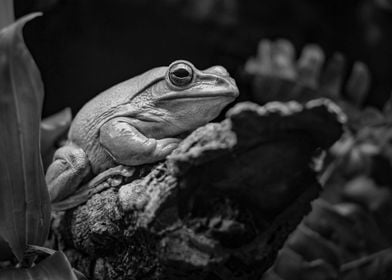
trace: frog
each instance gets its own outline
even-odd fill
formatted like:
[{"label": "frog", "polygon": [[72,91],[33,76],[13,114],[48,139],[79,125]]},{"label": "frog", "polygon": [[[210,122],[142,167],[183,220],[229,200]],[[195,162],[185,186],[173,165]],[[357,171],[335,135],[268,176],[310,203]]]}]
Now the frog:
[{"label": "frog", "polygon": [[223,66],[213,66],[204,70],[197,69],[191,62],[184,60],[176,60],[168,66],[157,67],[137,76],[117,84],[97,95],[85,104],[76,115],[70,126],[65,144],[56,150],[45,176],[51,202],[59,202],[72,195],[82,183],[90,178],[118,165],[134,167],[158,162],[166,158],[180,143],[184,135],[209,122],[217,117],[226,106],[238,97],[239,91],[235,81]]}]

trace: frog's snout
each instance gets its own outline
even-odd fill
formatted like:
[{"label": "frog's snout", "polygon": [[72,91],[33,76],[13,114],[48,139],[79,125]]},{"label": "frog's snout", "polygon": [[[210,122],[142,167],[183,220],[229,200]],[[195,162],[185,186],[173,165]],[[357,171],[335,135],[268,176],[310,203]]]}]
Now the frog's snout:
[{"label": "frog's snout", "polygon": [[211,73],[214,74],[221,76],[228,77],[230,76],[229,72],[222,66],[214,66],[212,67],[211,67],[205,70],[205,72]]},{"label": "frog's snout", "polygon": [[229,89],[229,92],[233,94],[233,97],[237,97],[239,93],[235,80],[231,77],[228,71],[222,66],[216,65],[218,66],[213,66],[204,70],[203,72],[213,76],[216,84],[215,85],[217,86],[221,86],[227,89]]}]

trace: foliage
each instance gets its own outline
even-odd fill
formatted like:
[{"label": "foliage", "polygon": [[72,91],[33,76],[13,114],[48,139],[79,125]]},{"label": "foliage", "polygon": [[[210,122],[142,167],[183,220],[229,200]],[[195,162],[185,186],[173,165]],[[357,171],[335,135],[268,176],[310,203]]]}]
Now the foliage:
[{"label": "foliage", "polygon": [[2,0],[1,8],[0,13],[0,30],[4,27],[10,24],[14,21],[13,6],[13,0]]},{"label": "foliage", "polygon": [[[18,267],[5,269],[0,272],[0,279],[77,279],[68,261],[62,252],[55,252],[40,262],[33,264],[37,258],[36,254],[27,254],[26,249],[33,247],[30,245],[41,245],[46,241],[50,223],[50,207],[49,196],[45,182],[40,150],[41,115],[43,100],[43,87],[39,71],[23,40],[22,29],[26,23],[39,14],[31,14],[4,28],[0,32],[0,152],[1,156],[0,161],[0,261],[9,260],[12,264],[15,256],[19,263]],[[2,8],[0,18],[2,18],[1,24],[6,24],[12,21],[12,1],[6,1]],[[42,131],[49,131],[41,143],[52,143],[59,133],[59,129],[42,127]],[[49,126],[68,119],[69,112],[57,118],[50,119],[44,123]],[[65,128],[69,122],[65,122]],[[8,14],[8,18],[3,16]]]},{"label": "foliage", "polygon": [[58,251],[35,266],[29,269],[6,269],[0,272],[0,280],[14,279],[33,280],[37,279],[42,280],[50,280],[54,279],[59,280],[76,280],[78,279],[75,275],[66,257],[62,252]]},{"label": "foliage", "polygon": [[[325,190],[321,198],[314,202],[312,211],[301,223],[288,239],[279,254],[274,264],[264,276],[263,280],[278,279],[284,280],[307,279],[319,280],[326,279],[389,279],[392,265],[391,236],[392,221],[389,214],[392,209],[392,197],[390,173],[392,169],[391,136],[391,111],[389,102],[381,111],[374,108],[362,107],[369,89],[370,75],[365,65],[359,62],[355,63],[347,83],[344,85],[344,61],[342,56],[334,55],[323,69],[325,57],[321,49],[316,46],[306,46],[297,62],[292,44],[284,40],[275,42],[265,41],[260,42],[258,57],[247,62],[246,69],[254,78],[255,99],[261,102],[285,99],[303,100],[323,96],[336,100],[348,118],[348,128],[345,135],[333,148],[328,157],[329,165],[322,176]],[[266,90],[270,95],[263,95]]]},{"label": "foliage", "polygon": [[37,14],[22,18],[14,24],[2,30],[0,34],[0,90],[1,94],[0,105],[0,129],[2,134],[0,146],[2,157],[0,164],[0,182],[1,188],[0,234],[9,244],[13,252],[20,262],[23,258],[23,253],[27,244],[42,245],[46,238],[49,229],[50,209],[49,198],[45,183],[39,147],[39,134],[43,95],[43,87],[38,70],[23,41],[22,28],[26,22],[37,16]]}]

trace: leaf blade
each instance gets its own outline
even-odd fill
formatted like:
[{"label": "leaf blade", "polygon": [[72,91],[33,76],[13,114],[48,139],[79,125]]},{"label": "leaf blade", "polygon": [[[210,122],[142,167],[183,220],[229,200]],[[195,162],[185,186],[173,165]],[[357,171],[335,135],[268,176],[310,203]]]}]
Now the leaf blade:
[{"label": "leaf blade", "polygon": [[14,9],[13,0],[2,0],[0,3],[0,30],[4,27],[10,24],[14,21]]},{"label": "leaf blade", "polygon": [[62,252],[59,251],[48,257],[37,265],[31,268],[27,269],[9,269],[0,271],[0,280],[12,279],[19,280],[34,280],[38,279],[43,280],[49,280],[53,279],[60,280],[78,280],[71,266],[66,257]]},{"label": "leaf blade", "polygon": [[9,244],[17,258],[21,260],[27,244],[41,245],[45,241],[49,228],[50,208],[49,197],[44,178],[42,163],[40,155],[39,139],[40,123],[43,99],[43,87],[39,72],[24,42],[22,32],[23,26],[39,14],[33,14],[22,18],[12,25],[4,29],[0,33],[0,142],[0,183],[0,234]]}]

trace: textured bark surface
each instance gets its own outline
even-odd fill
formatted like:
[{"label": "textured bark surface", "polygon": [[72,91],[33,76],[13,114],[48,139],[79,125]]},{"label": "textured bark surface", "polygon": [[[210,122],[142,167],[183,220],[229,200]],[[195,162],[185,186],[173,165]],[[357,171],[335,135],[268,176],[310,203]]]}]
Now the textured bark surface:
[{"label": "textured bark surface", "polygon": [[127,183],[107,189],[93,195],[87,203],[64,213],[59,212],[54,215],[52,240],[56,241],[58,247],[65,251],[73,265],[92,279],[258,279],[274,260],[278,250],[291,232],[310,208],[310,201],[318,196],[319,186],[313,166],[315,157],[323,150],[331,146],[341,135],[342,128],[336,108],[328,102],[319,100],[302,105],[295,103],[274,103],[262,107],[252,103],[239,104],[228,112],[227,119],[220,123],[207,124],[190,134],[165,161],[152,166],[139,167],[146,175]]}]

